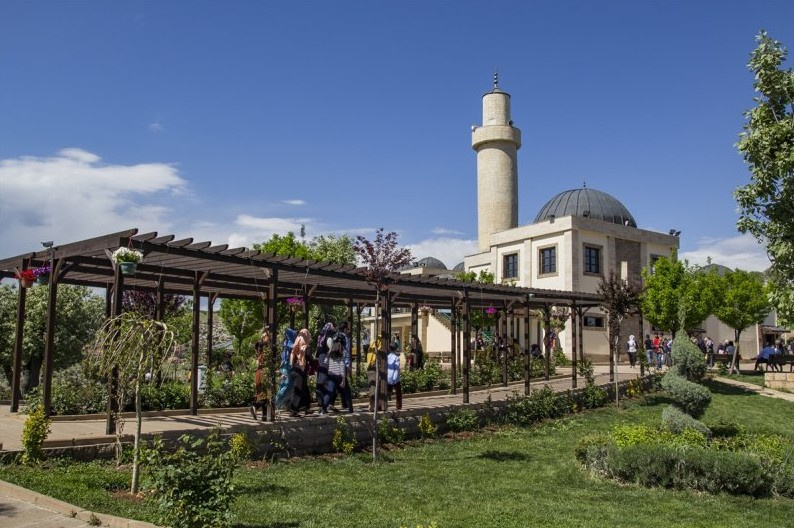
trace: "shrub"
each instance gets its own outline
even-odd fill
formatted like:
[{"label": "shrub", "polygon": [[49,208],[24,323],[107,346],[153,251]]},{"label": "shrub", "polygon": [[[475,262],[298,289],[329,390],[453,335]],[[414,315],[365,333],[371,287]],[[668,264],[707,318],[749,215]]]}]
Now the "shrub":
[{"label": "shrub", "polygon": [[[142,411],[159,411],[169,409],[185,409],[189,407],[190,403],[190,386],[188,383],[176,380],[166,380],[158,387],[153,383],[148,383],[141,386]],[[133,403],[130,410],[134,410],[134,405]]]},{"label": "shrub", "polygon": [[403,393],[412,393],[426,391],[447,389],[450,385],[446,375],[438,361],[432,360],[426,362],[422,369],[408,370],[401,373],[401,386]]},{"label": "shrub", "polygon": [[620,425],[613,428],[612,435],[615,445],[622,448],[637,445],[651,445],[656,444],[695,447],[705,447],[709,444],[707,436],[696,430],[689,428],[684,429],[681,433],[675,433],[668,430],[662,430],[652,427],[641,425]]},{"label": "shrub", "polygon": [[704,424],[673,406],[667,406],[662,413],[662,425],[666,430],[676,434],[680,434],[687,430],[695,430],[706,438],[710,438],[712,434],[708,427]]},{"label": "shrub", "polygon": [[586,465],[588,457],[587,454],[591,446],[600,447],[605,446],[611,443],[612,439],[609,435],[602,433],[596,433],[594,434],[586,435],[579,440],[575,449],[575,456],[578,461]]},{"label": "shrub", "polygon": [[672,372],[668,372],[662,380],[662,386],[671,396],[675,401],[677,406],[686,413],[696,418],[701,416],[711,401],[711,392],[705,387],[689,381],[683,377]]},{"label": "shrub", "polygon": [[398,426],[396,422],[389,419],[384,419],[380,422],[378,433],[380,444],[400,444],[404,439],[404,431]]},{"label": "shrub", "polygon": [[201,404],[210,407],[240,407],[249,405],[254,399],[255,393],[253,371],[238,371],[230,378],[215,376],[208,378],[208,383],[204,393],[201,399]]},{"label": "shrub", "polygon": [[581,401],[584,408],[591,409],[598,408],[604,406],[608,400],[608,394],[606,390],[596,385],[587,385],[581,394]]},{"label": "shrub", "polygon": [[23,447],[22,462],[25,464],[34,464],[39,462],[43,456],[43,444],[50,431],[51,420],[45,414],[43,406],[37,405],[29,410],[27,418],[24,423],[21,438]]},{"label": "shrub", "polygon": [[238,462],[249,459],[253,452],[253,444],[246,434],[239,432],[231,436],[229,440],[229,449],[234,458]]},{"label": "shrub", "polygon": [[351,430],[344,418],[340,416],[336,418],[337,425],[332,440],[332,447],[334,451],[348,455],[355,449],[355,440]]},{"label": "shrub", "polygon": [[526,426],[544,419],[555,418],[568,414],[573,408],[573,401],[568,393],[560,395],[555,394],[551,388],[545,385],[542,389],[534,391],[530,396],[520,396],[516,393],[509,397],[505,411],[505,420],[509,423],[521,426]]},{"label": "shrub", "polygon": [[688,337],[683,332],[679,332],[674,341],[672,347],[673,371],[691,381],[699,381],[704,377],[706,370],[706,365],[704,355],[696,345],[690,341]]},{"label": "shrub", "polygon": [[422,439],[430,438],[435,436],[437,432],[437,426],[432,422],[428,413],[426,413],[421,416],[418,426],[419,431]]},{"label": "shrub", "polygon": [[553,361],[555,366],[570,366],[571,362],[564,353],[560,346],[555,346],[554,351]]},{"label": "shrub", "polygon": [[458,432],[476,430],[479,425],[479,418],[475,410],[464,408],[453,410],[447,417],[446,420],[447,427],[454,432]]},{"label": "shrub", "polygon": [[223,527],[230,525],[230,507],[235,497],[232,479],[235,468],[235,456],[220,439],[219,431],[215,430],[206,439],[196,439],[188,434],[180,437],[176,450],[167,449],[161,438],[154,439],[152,448],[147,450],[145,458],[152,485],[152,491],[161,515],[161,524],[178,528]]},{"label": "shrub", "polygon": [[[81,365],[77,364],[65,369],[57,371],[52,375],[51,415],[69,415],[102,413],[106,411],[108,389],[104,383],[86,376]],[[42,399],[41,388],[37,386],[25,397],[29,404],[40,404]]]}]

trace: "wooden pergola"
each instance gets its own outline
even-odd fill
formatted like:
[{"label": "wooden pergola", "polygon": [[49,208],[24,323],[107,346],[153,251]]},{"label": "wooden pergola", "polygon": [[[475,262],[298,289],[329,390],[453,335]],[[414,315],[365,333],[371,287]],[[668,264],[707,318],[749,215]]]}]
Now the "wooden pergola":
[{"label": "wooden pergola", "polygon": [[[376,290],[364,277],[364,268],[278,255],[205,242],[194,242],[192,238],[176,240],[174,235],[159,235],[155,232],[139,234],[136,228],[0,260],[0,277],[13,278],[19,270],[50,264],[42,389],[45,412],[50,413],[53,360],[56,353],[54,339],[57,294],[60,283],[106,289],[106,316],[111,317],[121,314],[121,293],[126,289],[153,292],[160,301],[165,293],[183,295],[193,298],[193,327],[191,349],[191,412],[196,415],[198,407],[199,326],[201,297],[205,297],[211,307],[218,298],[260,300],[266,308],[266,324],[272,336],[276,336],[278,325],[276,305],[289,297],[302,296],[305,305],[303,326],[308,327],[308,308],[310,304],[346,305],[351,329],[355,310],[360,318],[363,307],[376,304]],[[411,307],[412,327],[416,328],[419,306],[451,310],[453,330],[462,323],[462,390],[464,404],[469,400],[469,370],[471,358],[471,326],[467,315],[474,309],[497,306],[502,317],[525,318],[525,392],[529,391],[529,333],[531,312],[539,309],[544,315],[544,328],[548,336],[552,306],[571,308],[573,353],[572,385],[576,388],[576,358],[582,355],[581,336],[583,311],[598,304],[597,294],[527,288],[505,285],[472,283],[446,278],[393,274],[388,277],[386,291],[381,293],[382,335],[387,344],[391,329],[391,310],[396,307]],[[16,412],[19,406],[23,332],[25,315],[26,288],[19,287],[14,350],[11,411]],[[110,254],[121,246],[143,251],[144,259],[133,276],[123,276]],[[456,331],[451,331],[453,393],[456,385],[458,340]],[[211,350],[213,312],[208,311],[208,346]],[[547,379],[550,352],[544,345]],[[108,434],[115,429],[108,409]],[[507,360],[503,364],[503,382],[507,383]],[[274,351],[277,355],[278,339],[272,339]],[[161,308],[155,317],[162,318]]]}]

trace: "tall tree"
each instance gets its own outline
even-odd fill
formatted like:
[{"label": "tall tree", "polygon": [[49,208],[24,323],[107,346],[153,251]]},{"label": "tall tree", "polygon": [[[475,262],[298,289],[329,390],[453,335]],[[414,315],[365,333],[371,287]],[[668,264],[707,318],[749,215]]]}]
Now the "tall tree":
[{"label": "tall tree", "polygon": [[[469,314],[469,322],[474,328],[477,334],[481,329],[493,326],[496,322],[495,311],[490,313],[487,309],[483,308],[479,310],[472,310]],[[465,282],[470,282],[484,284],[493,284],[495,281],[495,275],[487,270],[480,270],[478,274],[472,271],[457,273],[454,275],[455,279]]]},{"label": "tall tree", "polygon": [[[607,325],[610,353],[610,376],[617,384],[617,377],[615,373],[619,348],[621,344],[621,325],[625,317],[638,311],[642,287],[639,283],[632,281],[627,281],[611,270],[607,277],[601,277],[597,291],[602,299],[599,304],[607,317]],[[618,392],[616,386],[616,402],[618,397]]]},{"label": "tall tree", "polygon": [[681,310],[683,310],[685,330],[699,326],[712,312],[718,293],[718,288],[710,274],[697,267],[690,267],[687,263],[678,261],[674,255],[670,258],[660,257],[654,264],[652,272],[649,266],[642,270],[644,289],[640,303],[643,316],[655,327],[675,335],[681,324]]},{"label": "tall tree", "polygon": [[746,120],[737,147],[750,169],[752,182],[734,192],[741,211],[737,226],[742,233],[749,232],[765,245],[771,262],[770,273],[773,285],[767,293],[783,324],[794,325],[794,70],[781,68],[788,55],[783,44],[771,38],[764,30],[756,36],[758,45],[752,53],[748,68],[755,73],[754,88],[758,95],[754,99],[756,106],[744,113]]},{"label": "tall tree", "polygon": [[753,325],[762,323],[770,310],[766,287],[763,281],[757,274],[740,270],[728,272],[718,278],[721,294],[720,301],[716,307],[714,312],[718,319],[735,331],[735,349],[731,364],[731,371],[736,367],[736,359],[739,354],[739,342],[742,331]]},{"label": "tall tree", "polygon": [[[405,248],[399,248],[397,242],[397,235],[394,231],[384,235],[382,227],[377,230],[374,241],[369,240],[362,236],[356,237],[355,250],[357,256],[366,267],[364,275],[368,283],[376,288],[376,294],[375,335],[378,335],[378,311],[380,303],[380,293],[388,291],[389,281],[389,276],[408,264],[411,260],[411,251]],[[385,351],[376,349],[377,360],[376,391],[374,410],[373,445],[373,459],[377,459],[378,401],[381,388],[380,380],[385,376],[385,362],[381,356]],[[386,347],[389,342],[389,336],[384,328],[381,338],[382,346]]]},{"label": "tall tree", "polygon": [[[92,338],[104,318],[104,300],[91,293],[87,287],[67,285],[58,286],[55,333],[55,346],[57,353],[54,358],[54,369],[65,368],[81,361],[83,348]],[[23,368],[29,374],[25,392],[38,385],[44,352],[46,311],[48,300],[48,287],[38,286],[29,289],[27,294],[22,356]],[[10,383],[11,364],[16,323],[17,289],[11,285],[3,284],[0,288],[0,326],[3,330],[3,336],[0,340],[0,364]]]}]

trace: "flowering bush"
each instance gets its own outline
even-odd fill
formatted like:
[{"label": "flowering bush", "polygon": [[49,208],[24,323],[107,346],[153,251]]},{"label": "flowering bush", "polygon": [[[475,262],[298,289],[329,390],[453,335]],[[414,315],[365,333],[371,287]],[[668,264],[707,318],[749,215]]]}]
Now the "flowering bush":
[{"label": "flowering bush", "polygon": [[133,249],[122,247],[120,247],[112,253],[112,257],[115,262],[119,263],[126,262],[135,263],[139,263],[143,260],[143,255],[140,251]]}]

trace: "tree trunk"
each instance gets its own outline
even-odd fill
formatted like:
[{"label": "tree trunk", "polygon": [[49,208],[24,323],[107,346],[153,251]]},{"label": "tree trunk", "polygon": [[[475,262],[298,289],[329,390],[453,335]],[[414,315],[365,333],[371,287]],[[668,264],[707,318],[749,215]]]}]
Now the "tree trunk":
[{"label": "tree trunk", "polygon": [[133,461],[131,487],[131,494],[135,495],[138,491],[139,483],[140,446],[142,424],[141,401],[140,381],[138,378],[135,383],[135,399],[136,421],[136,427],[134,441]]},{"label": "tree trunk", "polygon": [[734,369],[738,375],[739,373],[738,363],[737,359],[739,355],[739,341],[741,333],[741,330],[735,329],[735,335],[734,352],[731,361],[731,367],[729,371],[730,374],[734,373]]},{"label": "tree trunk", "polygon": [[39,380],[41,372],[42,360],[41,356],[32,355],[28,364],[28,370],[29,374],[26,385],[23,392],[27,393],[39,385]]},{"label": "tree trunk", "polygon": [[[380,351],[376,346],[375,355],[375,390],[373,414],[372,450],[373,462],[377,460],[378,419],[379,396],[380,388]],[[379,319],[380,297],[378,288],[376,292],[375,315],[375,336],[379,335]],[[381,335],[381,346],[384,346],[383,338]],[[375,342],[369,346],[374,346],[377,344],[377,336]]]}]

